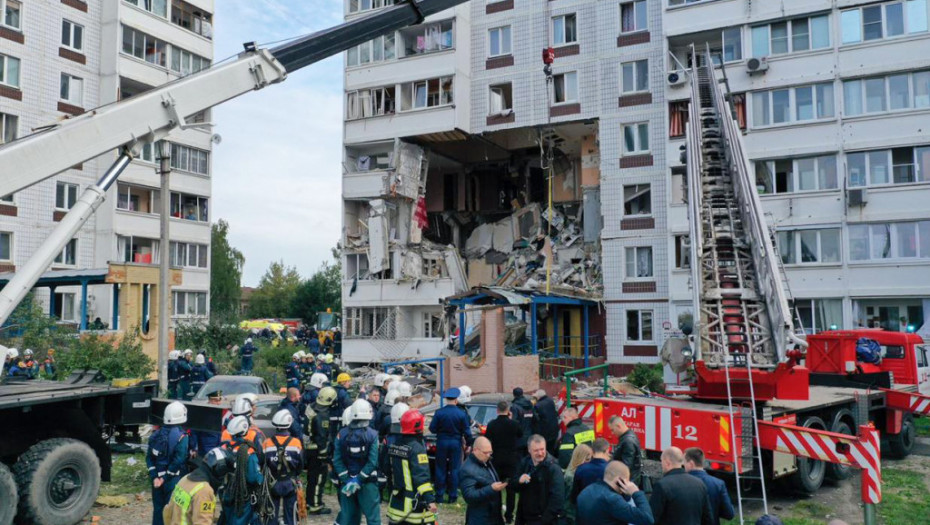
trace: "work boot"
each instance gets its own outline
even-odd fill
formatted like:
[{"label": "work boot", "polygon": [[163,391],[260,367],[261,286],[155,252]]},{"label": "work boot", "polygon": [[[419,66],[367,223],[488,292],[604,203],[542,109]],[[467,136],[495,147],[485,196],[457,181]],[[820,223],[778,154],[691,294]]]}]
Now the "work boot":
[{"label": "work boot", "polygon": [[328,515],[332,513],[332,510],[324,506],[322,507],[308,510],[308,514],[313,515]]}]

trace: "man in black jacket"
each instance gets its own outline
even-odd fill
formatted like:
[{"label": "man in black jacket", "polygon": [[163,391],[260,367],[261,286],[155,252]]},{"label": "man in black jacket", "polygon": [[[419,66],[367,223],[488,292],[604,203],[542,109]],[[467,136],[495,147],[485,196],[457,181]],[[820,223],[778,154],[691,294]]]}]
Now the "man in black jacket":
[{"label": "man in black jacket", "polygon": [[536,402],[534,409],[533,426],[533,431],[543,437],[546,441],[549,452],[554,456],[558,454],[559,418],[553,399],[549,398],[544,390],[538,389],[534,395]]},{"label": "man in black jacket", "polygon": [[624,420],[619,416],[614,415],[609,418],[608,425],[611,432],[614,436],[619,438],[619,442],[613,453],[612,459],[623,463],[630,469],[630,480],[637,485],[645,489],[644,485],[641,478],[642,474],[642,454],[639,439],[635,432],[627,426]]},{"label": "man in black jacket", "polygon": [[475,441],[471,453],[460,468],[460,490],[467,505],[465,521],[465,525],[504,525],[501,513],[502,507],[501,491],[507,486],[506,482],[501,481],[494,467],[490,461],[493,449],[491,441],[484,437],[478,437]]},{"label": "man in black jacket", "polygon": [[[501,480],[508,480],[512,477],[521,457],[518,451],[521,445],[528,436],[523,436],[520,423],[513,419],[510,411],[511,407],[506,401],[500,401],[497,406],[497,418],[488,423],[485,435],[490,442],[495,453],[491,461]],[[512,489],[508,489],[506,510],[504,519],[508,523],[512,521],[516,499],[516,494]]]},{"label": "man in black jacket", "polygon": [[560,443],[558,451],[558,459],[560,467],[563,469],[567,468],[570,463],[575,447],[581,444],[590,444],[594,442],[595,438],[595,433],[590,427],[584,424],[579,415],[577,410],[573,407],[568,407],[563,410],[561,417],[562,422],[565,426]]},{"label": "man in black jacket", "polygon": [[532,402],[524,396],[523,388],[517,387],[513,389],[513,400],[511,404],[511,414],[513,419],[517,421],[520,425],[522,433],[520,446],[522,455],[526,456],[526,440],[533,432],[533,418],[534,412]]},{"label": "man in black jacket", "polygon": [[524,459],[517,471],[518,479],[511,479],[508,486],[520,494],[516,518],[516,525],[558,525],[564,504],[564,483],[563,474],[555,458],[547,452],[545,439],[539,435],[533,435],[528,439],[529,456]]},{"label": "man in black jacket", "polygon": [[704,483],[700,480],[686,473],[684,467],[684,454],[678,447],[670,447],[661,454],[661,463],[664,474],[662,479],[655,483],[650,500],[650,504],[655,521],[655,525],[714,525],[709,499]]}]

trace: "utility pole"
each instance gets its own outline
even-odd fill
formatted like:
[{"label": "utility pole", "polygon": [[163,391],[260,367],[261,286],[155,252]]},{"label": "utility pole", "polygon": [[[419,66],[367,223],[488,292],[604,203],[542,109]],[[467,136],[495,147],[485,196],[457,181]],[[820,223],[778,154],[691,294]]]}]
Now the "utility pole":
[{"label": "utility pole", "polygon": [[158,301],[158,350],[159,384],[161,392],[167,390],[167,365],[170,321],[169,314],[170,289],[169,282],[170,242],[169,235],[170,201],[170,144],[166,139],[155,144],[159,155],[159,173],[161,177],[160,243]]}]

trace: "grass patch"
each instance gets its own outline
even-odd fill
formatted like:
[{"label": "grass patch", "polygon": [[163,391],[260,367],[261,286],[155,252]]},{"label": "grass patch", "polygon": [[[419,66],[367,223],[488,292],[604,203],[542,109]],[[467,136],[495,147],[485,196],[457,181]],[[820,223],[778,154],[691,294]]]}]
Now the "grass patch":
[{"label": "grass patch", "polygon": [[[105,496],[114,496],[134,494],[149,491],[151,487],[143,452],[133,454],[114,454],[110,482],[101,484],[100,495]],[[130,459],[134,460],[135,464],[131,464]]]},{"label": "grass patch", "polygon": [[883,483],[883,500],[878,509],[879,514],[884,523],[899,525],[926,525],[928,516],[930,516],[930,503],[927,499],[927,487],[922,474],[904,469],[886,469],[882,471]]},{"label": "grass patch", "polygon": [[802,517],[787,517],[782,519],[783,525],[824,525],[824,519],[817,519]]},{"label": "grass patch", "polygon": [[833,514],[831,508],[823,504],[813,500],[805,500],[794,505],[793,510],[796,513],[805,518],[808,517],[816,518],[823,520],[828,515]]},{"label": "grass patch", "polygon": [[930,437],[930,417],[919,417],[915,419],[916,432],[918,436],[926,436]]}]

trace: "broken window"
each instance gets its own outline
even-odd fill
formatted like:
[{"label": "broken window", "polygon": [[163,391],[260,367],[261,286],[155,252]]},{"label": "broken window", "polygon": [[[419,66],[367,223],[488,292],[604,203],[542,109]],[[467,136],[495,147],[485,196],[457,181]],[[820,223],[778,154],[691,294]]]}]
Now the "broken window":
[{"label": "broken window", "polygon": [[379,37],[351,48],[347,50],[346,61],[347,67],[353,67],[370,63],[391,60],[395,58],[395,33],[389,33],[389,34]]},{"label": "broken window", "polygon": [[676,101],[669,104],[669,138],[684,137],[686,125],[689,119],[689,101]]},{"label": "broken window", "polygon": [[159,240],[133,236],[125,236],[117,235],[117,259],[122,262],[126,262],[150,264],[157,264],[159,261]]},{"label": "broken window", "polygon": [[453,77],[449,76],[403,84],[401,92],[402,94],[402,101],[401,110],[403,111],[448,105],[453,103]]},{"label": "broken window", "polygon": [[651,189],[650,184],[638,184],[634,185],[628,185],[624,186],[624,216],[649,215],[652,213],[651,206]]},{"label": "broken window", "polygon": [[687,173],[687,169],[682,166],[672,167],[671,174],[671,204],[687,204],[688,200]]},{"label": "broken window", "polygon": [[370,277],[368,266],[368,258],[367,253],[351,253],[346,255],[345,270],[346,279],[350,281],[356,280],[368,280]]},{"label": "broken window", "polygon": [[554,75],[554,103],[568,103],[577,101],[578,93],[577,72],[568,72],[566,73]]},{"label": "broken window", "polygon": [[632,342],[651,342],[653,339],[653,310],[626,310],[626,340]]},{"label": "broken window", "polygon": [[443,259],[438,255],[433,256],[424,256],[422,259],[422,276],[428,278],[444,278],[449,276]]},{"label": "broken window", "polygon": [[401,40],[403,57],[408,57],[454,49],[454,24],[453,19],[443,21],[418,25],[402,29],[399,33]]},{"label": "broken window", "polygon": [[508,83],[506,84],[502,84],[490,86],[490,109],[489,114],[494,115],[503,113],[512,109],[512,85]]},{"label": "broken window", "polygon": [[691,235],[683,234],[674,236],[675,249],[674,269],[686,269],[690,268],[690,257],[691,253],[690,236]]},{"label": "broken window", "polygon": [[630,279],[647,278],[653,277],[653,268],[652,247],[629,247],[625,249],[626,263],[626,277]]},{"label": "broken window", "polygon": [[423,312],[423,338],[438,338],[443,336],[441,330],[441,314],[437,312]]},{"label": "broken window", "polygon": [[389,86],[347,92],[346,117],[347,120],[351,120],[391,114],[395,113],[395,90],[393,86]]}]

